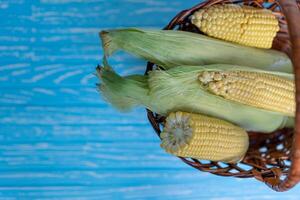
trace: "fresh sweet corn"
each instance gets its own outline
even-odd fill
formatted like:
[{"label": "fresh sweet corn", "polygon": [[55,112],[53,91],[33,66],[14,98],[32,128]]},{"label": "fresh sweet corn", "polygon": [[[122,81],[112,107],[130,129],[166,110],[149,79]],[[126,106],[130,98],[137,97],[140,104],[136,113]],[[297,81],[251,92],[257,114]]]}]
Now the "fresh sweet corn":
[{"label": "fresh sweet corn", "polygon": [[252,67],[270,71],[278,71],[282,72],[293,73],[293,70],[291,61],[287,55],[281,52],[271,49],[262,49],[245,46],[217,39],[200,34],[182,31],[166,30],[152,30],[132,29],[123,29],[103,31],[100,34],[105,55],[107,57],[111,55],[116,51],[123,50],[143,58],[164,68],[169,69],[178,66],[190,66],[214,64],[218,63]]},{"label": "fresh sweet corn", "polygon": [[167,152],[177,156],[216,161],[221,161],[231,163],[239,162],[244,156],[247,151],[249,144],[247,132],[241,128],[222,120],[198,114],[195,114],[178,111],[171,114],[166,118],[166,122],[163,131],[160,136],[162,140],[161,145]]},{"label": "fresh sweet corn", "polygon": [[199,75],[205,71],[234,71],[238,70],[243,71],[251,71],[267,73],[276,75],[293,80],[293,75],[285,73],[263,71],[251,68],[227,65],[221,64],[216,65],[196,66],[185,66],[177,67],[167,70],[156,70],[152,71],[146,76],[137,76],[121,77],[108,67],[98,68],[97,72],[101,82],[99,86],[100,92],[106,100],[121,111],[127,111],[138,106],[145,106],[150,110],[166,117],[170,112],[182,111],[203,114],[225,120],[249,131],[265,132],[266,133],[285,127],[294,127],[294,118],[286,115],[280,112],[276,112],[232,101],[216,95],[208,91],[199,80]]},{"label": "fresh sweet corn", "polygon": [[201,9],[193,14],[191,18],[191,22],[201,31],[209,36],[228,41],[248,46],[263,48],[271,48],[274,39],[276,35],[279,30],[279,23],[275,16],[270,10],[264,9],[260,9],[248,6],[244,6],[233,4],[226,4],[220,5],[221,4],[202,9]]},{"label": "fresh sweet corn", "polygon": [[230,71],[226,72],[218,71],[212,72],[214,71],[206,71],[199,74],[199,79],[204,87],[214,94],[224,97],[224,98],[244,104],[264,109],[283,113],[289,116],[295,116],[295,86],[293,80],[278,76],[277,75],[259,72],[235,71]]}]

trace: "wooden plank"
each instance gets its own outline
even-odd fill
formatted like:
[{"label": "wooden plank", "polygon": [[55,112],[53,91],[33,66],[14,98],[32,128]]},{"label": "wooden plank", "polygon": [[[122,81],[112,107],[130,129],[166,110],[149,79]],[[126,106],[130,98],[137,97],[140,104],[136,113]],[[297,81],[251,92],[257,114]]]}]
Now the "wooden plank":
[{"label": "wooden plank", "polygon": [[[2,89],[23,88],[31,87],[36,88],[50,87],[53,91],[56,87],[71,87],[86,86],[93,87],[98,81],[95,75],[95,67],[100,63],[98,55],[90,55],[94,58],[89,59],[89,63],[81,60],[77,61],[74,57],[66,58],[67,57],[58,58],[52,57],[44,59],[56,60],[46,63],[42,62],[38,62],[33,65],[30,65],[26,62],[15,64],[7,63],[3,62],[0,66],[0,81]],[[123,75],[138,73],[139,74],[143,74],[146,62],[124,53],[120,53],[109,61],[116,71]],[[83,53],[79,53],[77,57],[81,57]],[[95,45],[100,49],[100,44]],[[123,62],[122,64],[118,64],[118,62]],[[60,55],[64,53],[59,52]],[[52,53],[51,56],[55,56]]]},{"label": "wooden plank", "polygon": [[55,107],[64,106],[89,106],[100,107],[108,104],[104,102],[99,93],[95,84],[99,80],[94,80],[94,83],[91,87],[90,85],[86,86],[58,86],[54,87],[48,86],[44,86],[36,85],[38,86],[16,87],[2,87],[0,91],[0,106],[34,106],[57,106]]},{"label": "wooden plank", "polygon": [[142,124],[142,123],[138,125],[133,122],[125,124],[115,123],[113,127],[109,124],[89,125],[54,125],[27,125],[29,124],[19,125],[1,124],[0,134],[0,138],[4,144],[25,142],[26,143],[37,143],[41,141],[46,142],[61,143],[59,142],[72,143],[77,143],[81,141],[86,142],[131,142],[137,141],[146,142],[146,141],[151,142],[155,141],[158,142],[157,137],[158,138],[148,123]]},{"label": "wooden plank", "polygon": [[14,106],[6,107],[4,106],[0,107],[0,124],[21,125],[32,125],[36,124],[43,125],[67,125],[65,124],[74,125],[101,125],[106,124],[114,125],[115,123],[122,124],[134,123],[138,125],[139,124],[146,124],[145,116],[145,112],[138,112],[142,110],[135,109],[130,113],[119,113],[108,105],[100,107],[86,107],[80,106],[82,107],[73,106],[75,107],[37,106],[32,106],[12,107]]},{"label": "wooden plank", "polygon": [[[11,197],[13,198],[20,197],[28,199],[30,198],[51,199],[109,199],[179,199],[177,200],[186,199],[227,199],[231,200],[238,199],[245,200],[266,199],[279,199],[296,200],[297,193],[293,192],[282,193],[278,193],[262,191],[262,186],[264,185],[257,186],[256,182],[251,182],[247,184],[243,184],[243,181],[239,182],[239,189],[243,191],[243,194],[239,193],[237,189],[228,192],[228,187],[233,187],[237,182],[227,182],[227,187],[217,187],[215,184],[208,181],[200,181],[196,184],[190,181],[188,177],[183,178],[187,182],[183,185],[172,179],[173,183],[161,184],[160,186],[160,179],[156,179],[155,183],[144,185],[144,184],[133,186],[129,185],[119,186],[110,186],[106,187],[102,186],[82,186],[78,185],[74,186],[61,185],[57,186],[44,186],[36,187],[38,186],[12,187],[0,187],[0,192],[7,197]],[[219,177],[216,181],[221,180]]]},{"label": "wooden plank", "polygon": [[[256,199],[265,200],[271,199],[278,200],[283,198],[289,200],[296,200],[295,196],[292,194],[284,194],[280,193],[271,197],[270,195],[264,195],[258,192],[254,194],[249,189],[254,189],[251,184],[249,188],[241,187],[245,191],[243,197],[235,193],[228,193],[225,189],[221,188],[217,189],[220,192],[215,192],[217,188],[211,189],[205,184],[200,184],[197,186],[187,183],[185,187],[175,184],[170,184],[162,186],[150,185],[143,185],[135,187],[112,187],[108,188],[104,187],[90,187],[78,186],[70,187],[62,186],[50,187],[52,186],[44,187],[31,187],[9,188],[4,188],[5,190],[4,194],[10,197],[24,197],[24,194],[28,194],[27,198],[54,199],[97,199],[101,198],[106,200],[111,199],[158,199],[169,199],[182,200],[183,198],[188,200],[203,199],[221,199],[232,200],[236,199],[247,200],[252,200]],[[194,190],[200,190],[208,190],[211,195],[204,195],[200,192],[196,193],[191,192]]]},{"label": "wooden plank", "polygon": [[172,170],[180,168],[185,168],[188,166],[183,166],[181,162],[176,158],[166,154],[164,152],[159,146],[159,142],[141,142],[137,141],[131,142],[107,142],[83,141],[70,143],[63,141],[53,143],[40,141],[37,143],[17,143],[19,142],[0,145],[0,165],[0,171],[16,170],[13,173],[20,170],[45,171],[53,169],[60,170],[97,170],[125,171],[148,169],[151,173],[155,173],[155,170],[165,169],[166,170]]}]

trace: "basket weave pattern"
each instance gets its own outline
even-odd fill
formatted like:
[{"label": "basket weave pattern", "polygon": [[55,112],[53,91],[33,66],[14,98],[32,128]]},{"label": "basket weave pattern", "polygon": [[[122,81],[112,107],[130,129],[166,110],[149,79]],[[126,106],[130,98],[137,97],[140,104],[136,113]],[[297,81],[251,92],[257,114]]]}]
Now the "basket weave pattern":
[{"label": "basket weave pattern", "polygon": [[[295,0],[289,0],[269,1],[247,0],[209,0],[199,4],[190,9],[183,11],[176,15],[164,29],[171,30],[171,29],[187,31],[202,34],[196,27],[189,22],[189,16],[196,10],[218,4],[230,3],[241,4],[262,8],[266,8],[272,10],[279,20],[280,24],[280,30],[274,40],[272,48],[278,50],[283,51],[291,57],[293,62],[296,76],[297,107],[296,122],[296,126],[295,131],[291,129],[283,129],[270,134],[257,133],[253,132],[249,132],[250,144],[248,152],[242,161],[236,164],[230,164],[219,162],[205,161],[194,159],[179,157],[183,162],[201,171],[208,172],[216,175],[225,176],[229,176],[241,178],[248,178],[255,177],[256,179],[265,183],[276,191],[285,191],[291,188],[299,182],[300,178],[300,152],[300,138],[300,119],[298,102],[300,102],[299,87],[300,89],[300,24],[296,22],[300,20],[300,2]],[[158,135],[160,135],[162,126],[164,121],[164,117],[158,115],[147,109],[148,118],[152,126]],[[157,66],[148,62],[146,72],[147,73],[152,70]]]}]

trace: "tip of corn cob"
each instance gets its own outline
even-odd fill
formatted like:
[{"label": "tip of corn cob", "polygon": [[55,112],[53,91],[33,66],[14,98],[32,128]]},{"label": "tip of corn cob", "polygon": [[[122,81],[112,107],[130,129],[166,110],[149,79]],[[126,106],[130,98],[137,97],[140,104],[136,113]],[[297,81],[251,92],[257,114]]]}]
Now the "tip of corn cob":
[{"label": "tip of corn cob", "polygon": [[162,140],[161,145],[167,152],[177,156],[216,161],[220,161],[232,163],[240,161],[244,156],[247,151],[249,144],[247,133],[242,129],[222,120],[205,116],[204,115],[188,113],[177,111],[178,112],[170,113],[166,120],[164,129],[160,136]]},{"label": "tip of corn cob", "polygon": [[187,114],[184,115],[183,112],[179,112],[169,114],[169,116],[167,117],[165,126],[163,131],[160,136],[162,140],[161,147],[163,147],[167,152],[171,153],[175,153],[179,151],[184,148],[187,144],[189,144],[191,140],[193,135],[193,131],[191,126],[189,122],[191,117]]}]

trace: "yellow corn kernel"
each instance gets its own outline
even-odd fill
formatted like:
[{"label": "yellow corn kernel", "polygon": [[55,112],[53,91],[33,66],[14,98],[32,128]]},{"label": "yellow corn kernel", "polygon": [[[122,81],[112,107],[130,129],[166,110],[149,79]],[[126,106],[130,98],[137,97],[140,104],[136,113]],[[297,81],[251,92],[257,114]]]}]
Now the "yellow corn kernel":
[{"label": "yellow corn kernel", "polygon": [[295,116],[295,86],[293,80],[289,80],[279,76],[271,74],[266,73],[243,71],[232,71],[214,72],[204,72],[199,75],[199,79],[202,86],[212,93],[220,96],[226,99],[234,101],[243,104],[251,106],[268,110],[282,113],[288,116]]},{"label": "yellow corn kernel", "polygon": [[276,35],[279,30],[279,23],[277,19],[273,13],[266,9],[260,9],[252,7],[247,6],[243,6],[232,4],[226,4],[224,5],[216,5],[196,11],[191,17],[191,21],[199,30],[208,35],[216,38],[249,46],[263,48],[271,48],[274,39]]},{"label": "yellow corn kernel", "polygon": [[249,146],[248,136],[246,132],[241,128],[219,119],[205,116],[204,115],[182,112],[178,111],[170,114],[167,118],[164,129],[160,136],[162,140],[161,147],[165,149],[167,152],[177,156],[184,157],[215,161],[221,161],[230,163],[234,163],[242,160]]}]

